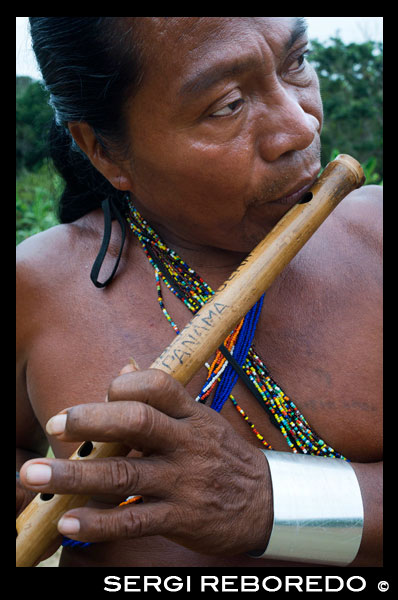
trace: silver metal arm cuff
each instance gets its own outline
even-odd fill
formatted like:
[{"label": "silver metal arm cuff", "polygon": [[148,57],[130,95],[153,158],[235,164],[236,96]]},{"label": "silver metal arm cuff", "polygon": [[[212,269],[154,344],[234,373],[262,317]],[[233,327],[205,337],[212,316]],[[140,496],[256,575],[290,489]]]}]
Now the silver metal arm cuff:
[{"label": "silver metal arm cuff", "polygon": [[317,563],[335,565],[346,565],[352,562],[357,555],[361,542],[363,527],[363,505],[360,489],[355,472],[350,463],[341,459],[328,458],[309,455],[302,455],[285,452],[262,450],[268,462],[271,474],[274,512],[273,528],[266,550],[249,552],[250,556],[258,558]]}]

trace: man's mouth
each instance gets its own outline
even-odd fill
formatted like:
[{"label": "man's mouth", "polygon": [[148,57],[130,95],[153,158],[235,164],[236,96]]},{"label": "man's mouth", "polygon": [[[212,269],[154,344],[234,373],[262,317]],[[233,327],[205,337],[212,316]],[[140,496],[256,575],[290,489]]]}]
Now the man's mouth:
[{"label": "man's mouth", "polygon": [[275,205],[292,206],[301,200],[308,192],[316,180],[316,177],[306,184],[300,184],[293,189],[292,191],[277,199],[266,203],[269,205]]}]

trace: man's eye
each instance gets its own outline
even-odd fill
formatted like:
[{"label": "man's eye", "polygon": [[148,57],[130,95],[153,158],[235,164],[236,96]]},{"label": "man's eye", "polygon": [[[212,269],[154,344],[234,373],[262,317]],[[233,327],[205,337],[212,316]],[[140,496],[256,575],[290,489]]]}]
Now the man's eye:
[{"label": "man's eye", "polygon": [[299,70],[302,66],[304,62],[306,57],[309,53],[309,51],[307,50],[304,52],[290,65],[289,70],[291,71],[295,71]]},{"label": "man's eye", "polygon": [[240,109],[244,102],[243,98],[240,98],[236,100],[227,104],[227,105],[220,109],[210,115],[210,117],[216,117],[214,118],[233,115],[235,113]]}]

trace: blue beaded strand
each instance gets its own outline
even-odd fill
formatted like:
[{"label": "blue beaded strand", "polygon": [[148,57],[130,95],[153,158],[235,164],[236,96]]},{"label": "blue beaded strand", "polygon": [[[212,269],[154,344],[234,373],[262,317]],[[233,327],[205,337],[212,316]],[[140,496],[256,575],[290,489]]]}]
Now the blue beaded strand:
[{"label": "blue beaded strand", "polygon": [[63,547],[76,548],[84,548],[92,545],[92,543],[90,542],[83,542],[75,540],[73,540],[65,536],[64,536],[61,544]]},{"label": "blue beaded strand", "polygon": [[[260,299],[247,314],[245,317],[243,325],[239,333],[234,350],[233,355],[239,366],[243,366],[252,343],[259,317],[260,316],[265,294],[263,294]],[[230,396],[232,390],[238,378],[238,375],[232,365],[228,364],[223,374],[223,377],[216,390],[211,406],[216,412],[220,412]]]}]

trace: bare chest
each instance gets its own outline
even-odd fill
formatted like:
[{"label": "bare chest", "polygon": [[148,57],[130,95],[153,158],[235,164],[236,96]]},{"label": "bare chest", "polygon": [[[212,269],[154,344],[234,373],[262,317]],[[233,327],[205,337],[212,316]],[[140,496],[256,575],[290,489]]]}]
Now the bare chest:
[{"label": "bare chest", "polygon": [[[268,369],[273,379],[295,404],[315,433],[329,445],[348,458],[359,462],[380,459],[381,421],[379,363],[374,335],[370,335],[373,326],[371,313],[357,305],[356,298],[351,302],[325,301],[329,289],[315,278],[305,282],[286,277],[276,282],[267,293],[252,345]],[[97,292],[94,304],[92,298],[74,303],[58,304],[58,314],[40,337],[30,357],[28,368],[28,391],[34,409],[42,425],[55,413],[73,404],[104,401],[109,384],[132,356],[143,370],[149,367],[176,335],[159,307],[153,274],[149,271],[140,280],[139,285],[122,286],[112,294]],[[266,411],[239,379],[232,391],[239,408],[230,401],[226,402],[221,412],[244,438],[262,448],[261,437],[276,450],[290,450],[282,433],[271,422]],[[185,306],[168,291],[164,290],[165,303],[173,321],[182,329],[192,316]],[[208,371],[204,366],[186,387],[194,398],[200,393]],[[61,447],[53,449],[68,457],[72,450]]]},{"label": "bare chest", "polygon": [[[296,405],[311,427],[327,444],[353,461],[366,462],[381,459],[380,327],[373,307],[367,305],[366,299],[342,293],[343,301],[334,282],[326,283],[323,277],[299,277],[291,271],[282,276],[267,292],[253,342],[254,347],[275,381]],[[29,397],[37,417],[44,429],[46,421],[59,411],[74,404],[103,401],[110,383],[132,356],[143,370],[148,368],[176,335],[160,309],[152,270],[143,270],[136,279],[124,284],[115,282],[113,290],[74,295],[73,291],[55,299],[41,314],[43,325],[30,354],[27,369],[27,381]],[[119,543],[94,545],[83,557],[72,550],[63,552],[62,566],[132,565],[137,566],[268,566],[243,556],[217,559],[193,553],[163,538],[155,537],[125,542],[125,549]],[[244,415],[239,412],[231,401],[227,401],[221,412],[244,438],[261,449],[262,443],[256,432],[276,450],[289,451],[285,438],[270,421],[267,414],[239,379],[232,392]],[[166,307],[175,323],[182,329],[192,316],[185,306],[168,291],[163,290]],[[186,387],[194,399],[200,391],[208,371],[204,366]],[[69,445],[59,444],[53,448],[56,455],[67,457],[74,450]]]},{"label": "bare chest", "polygon": [[[351,460],[363,462],[380,458],[381,435],[378,431],[381,421],[377,399],[379,382],[373,383],[374,372],[364,377],[366,357],[370,349],[360,327],[353,327],[350,343],[344,343],[348,316],[334,320],[331,315],[320,317],[312,305],[301,306],[298,315],[291,305],[275,302],[273,298],[274,291],[270,290],[266,297],[254,341],[255,350],[264,361],[273,377],[295,403],[314,431],[330,445]],[[87,380],[94,383],[84,401],[93,401],[104,397],[108,383],[130,356],[134,356],[141,368],[147,368],[176,335],[157,305],[154,291],[149,285],[145,292],[146,303],[140,309],[140,318],[129,323],[128,315],[133,311],[133,307],[124,313],[124,319],[104,318],[104,327],[95,327],[94,320],[87,329],[93,348],[102,347],[103,353],[96,353],[94,364],[90,358],[87,368],[77,372],[79,389],[88,389]],[[118,543],[94,545],[83,557],[72,550],[63,551],[62,566],[121,565],[147,566],[244,567],[287,566],[283,563],[257,561],[243,555],[228,558],[199,555],[163,538],[155,537]],[[239,412],[231,401],[227,401],[221,412],[244,438],[258,447],[263,447],[257,433],[276,450],[288,452],[289,448],[282,433],[272,425],[266,413],[242,382],[238,381],[233,390],[233,395],[245,414]],[[168,310],[177,324],[182,328],[191,316],[185,307],[170,295],[166,295]],[[203,367],[187,386],[193,399],[200,392],[208,371]],[[364,360],[363,368],[357,369],[350,367],[354,360]],[[66,365],[73,370],[71,353],[67,353]],[[68,403],[64,396],[62,407]],[[363,351],[359,354],[358,348],[363,346]],[[59,385],[58,392],[63,395]]]}]

